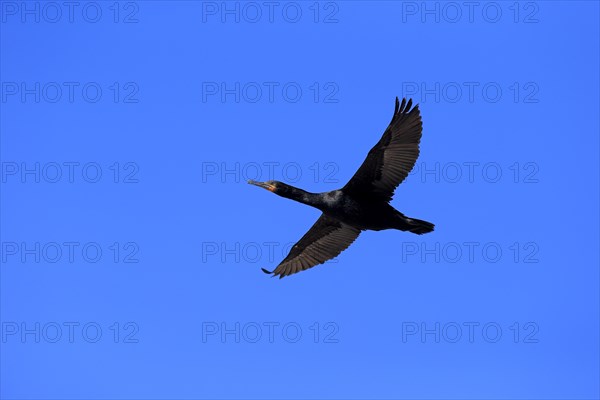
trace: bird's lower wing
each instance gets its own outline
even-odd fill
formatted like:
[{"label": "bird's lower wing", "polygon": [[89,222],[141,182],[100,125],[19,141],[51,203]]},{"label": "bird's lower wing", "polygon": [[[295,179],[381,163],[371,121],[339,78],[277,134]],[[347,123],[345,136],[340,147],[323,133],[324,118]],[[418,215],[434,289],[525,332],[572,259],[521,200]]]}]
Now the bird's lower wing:
[{"label": "bird's lower wing", "polygon": [[350,246],[359,235],[361,231],[336,219],[327,216],[323,213],[321,216],[302,238],[294,245],[287,256],[276,268],[272,273],[280,278],[311,268],[337,256],[344,250]]}]

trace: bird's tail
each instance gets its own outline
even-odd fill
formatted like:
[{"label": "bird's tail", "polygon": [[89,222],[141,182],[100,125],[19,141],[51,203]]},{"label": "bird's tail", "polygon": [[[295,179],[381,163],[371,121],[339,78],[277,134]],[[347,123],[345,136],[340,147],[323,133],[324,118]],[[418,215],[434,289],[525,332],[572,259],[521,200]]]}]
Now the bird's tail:
[{"label": "bird's tail", "polygon": [[400,216],[397,228],[404,231],[408,231],[419,235],[431,232],[434,230],[435,225],[429,222],[422,220],[407,217],[400,213]]}]

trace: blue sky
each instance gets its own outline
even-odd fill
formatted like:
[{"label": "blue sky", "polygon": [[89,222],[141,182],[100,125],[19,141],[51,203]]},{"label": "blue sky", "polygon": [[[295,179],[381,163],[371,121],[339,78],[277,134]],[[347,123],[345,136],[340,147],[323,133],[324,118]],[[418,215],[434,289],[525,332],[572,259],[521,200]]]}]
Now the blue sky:
[{"label": "blue sky", "polygon": [[[1,309],[0,396],[7,399],[224,398],[525,398],[598,399],[599,353],[598,203],[599,13],[598,2],[375,2],[86,2],[76,4],[1,1],[0,6]],[[259,268],[273,269],[318,217],[320,212],[245,184],[247,179],[276,179],[315,192],[338,189],[353,175],[390,120],[396,96],[412,97],[420,106],[423,122],[422,153],[412,173],[398,189],[392,204],[404,214],[436,223],[436,231],[422,237],[399,231],[366,232],[335,260],[283,280],[269,279]]]}]

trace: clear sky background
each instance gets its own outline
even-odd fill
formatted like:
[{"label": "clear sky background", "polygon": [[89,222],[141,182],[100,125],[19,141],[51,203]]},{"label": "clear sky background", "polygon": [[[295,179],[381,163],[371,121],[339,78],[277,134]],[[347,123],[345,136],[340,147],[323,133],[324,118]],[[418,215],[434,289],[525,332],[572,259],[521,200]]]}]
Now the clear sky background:
[{"label": "clear sky background", "polygon": [[[248,2],[0,2],[1,306],[0,396],[4,399],[399,398],[517,398],[590,399],[599,397],[599,21],[598,2]],[[318,211],[245,184],[246,179],[278,179],[314,192],[338,189],[352,176],[391,118],[395,96],[411,97],[420,105],[423,121],[422,153],[413,172],[399,188],[392,204],[405,214],[436,223],[436,231],[422,237],[399,231],[367,232],[335,260],[282,280],[268,278],[259,268],[273,268],[319,216]]]}]

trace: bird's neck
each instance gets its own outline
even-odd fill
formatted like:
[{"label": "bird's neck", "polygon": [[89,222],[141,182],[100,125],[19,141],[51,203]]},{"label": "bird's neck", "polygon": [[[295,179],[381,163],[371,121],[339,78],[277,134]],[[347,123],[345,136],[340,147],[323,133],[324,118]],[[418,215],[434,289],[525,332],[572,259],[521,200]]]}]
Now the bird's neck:
[{"label": "bird's neck", "polygon": [[305,204],[321,209],[322,207],[322,198],[320,194],[308,192],[304,190],[290,186],[290,189],[284,194],[282,196],[299,202]]},{"label": "bird's neck", "polygon": [[282,196],[316,208],[324,212],[328,210],[336,204],[339,197],[336,192],[314,193],[308,192],[304,190],[290,186],[290,190]]}]

